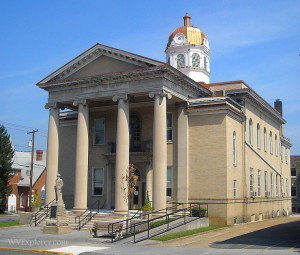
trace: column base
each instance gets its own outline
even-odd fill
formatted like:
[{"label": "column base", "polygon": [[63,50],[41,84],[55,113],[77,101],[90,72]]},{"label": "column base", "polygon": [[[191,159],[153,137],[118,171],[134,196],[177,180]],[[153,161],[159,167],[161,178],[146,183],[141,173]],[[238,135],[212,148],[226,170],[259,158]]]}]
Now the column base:
[{"label": "column base", "polygon": [[72,210],[73,213],[76,214],[80,214],[87,210],[87,208],[75,208],[75,206]]},{"label": "column base", "polygon": [[116,209],[114,210],[114,214],[123,215],[128,215],[129,213],[129,211],[128,210]]}]

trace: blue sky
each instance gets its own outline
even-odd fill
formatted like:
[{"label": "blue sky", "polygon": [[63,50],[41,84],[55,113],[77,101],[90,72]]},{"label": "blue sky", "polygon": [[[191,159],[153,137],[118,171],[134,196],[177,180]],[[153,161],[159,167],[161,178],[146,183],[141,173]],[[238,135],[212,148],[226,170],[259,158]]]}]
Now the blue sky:
[{"label": "blue sky", "polygon": [[285,128],[285,136],[292,140],[292,155],[300,154],[300,103],[299,96],[300,60],[300,2],[296,0],[205,0],[140,1],[60,0],[11,0],[0,2],[1,55],[0,82],[0,123],[5,125],[13,140],[16,150],[28,150],[27,143],[32,137],[25,132],[37,128],[36,149],[46,149],[48,113],[43,107],[47,101],[47,93],[35,86],[36,83],[96,43],[103,44],[159,60],[166,61],[164,52],[169,34],[177,27],[182,26],[184,16],[187,11],[192,18],[191,24],[198,27],[208,35],[211,48],[211,82],[243,80],[255,90],[272,105],[275,99],[280,98],[283,102],[284,117],[288,122]]}]

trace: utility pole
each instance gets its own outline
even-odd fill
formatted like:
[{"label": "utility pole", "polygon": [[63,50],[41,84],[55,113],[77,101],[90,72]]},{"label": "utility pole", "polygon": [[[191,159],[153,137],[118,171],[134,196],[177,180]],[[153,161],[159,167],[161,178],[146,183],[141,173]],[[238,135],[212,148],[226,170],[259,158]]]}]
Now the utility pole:
[{"label": "utility pole", "polygon": [[29,210],[31,213],[32,209],[31,205],[32,195],[32,185],[33,171],[33,167],[34,151],[34,141],[35,133],[38,132],[38,128],[37,130],[33,130],[29,132],[26,133],[28,134],[32,134],[32,143],[31,147],[32,145],[31,158],[31,164],[30,175],[30,179],[29,196]]}]

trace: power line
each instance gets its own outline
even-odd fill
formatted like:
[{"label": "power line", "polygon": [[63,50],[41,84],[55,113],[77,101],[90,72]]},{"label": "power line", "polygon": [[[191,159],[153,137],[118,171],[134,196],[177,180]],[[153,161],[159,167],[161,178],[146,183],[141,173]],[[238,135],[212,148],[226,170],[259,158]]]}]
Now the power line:
[{"label": "power line", "polygon": [[[29,130],[34,130],[35,128],[27,126],[17,124],[4,121],[0,120],[0,123],[3,123],[7,125],[19,128],[22,128],[19,130],[23,131],[24,130],[28,131]],[[38,131],[46,134],[47,134],[47,131],[43,130],[38,129],[40,130]]]}]

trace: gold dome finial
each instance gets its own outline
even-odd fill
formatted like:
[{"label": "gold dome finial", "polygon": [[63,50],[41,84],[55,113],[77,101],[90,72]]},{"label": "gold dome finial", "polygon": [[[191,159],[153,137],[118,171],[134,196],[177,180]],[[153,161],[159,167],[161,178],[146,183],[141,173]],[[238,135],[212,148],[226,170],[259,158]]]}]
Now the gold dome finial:
[{"label": "gold dome finial", "polygon": [[189,27],[190,25],[190,20],[191,18],[187,12],[186,15],[183,17],[184,21],[184,26],[185,26]]}]

